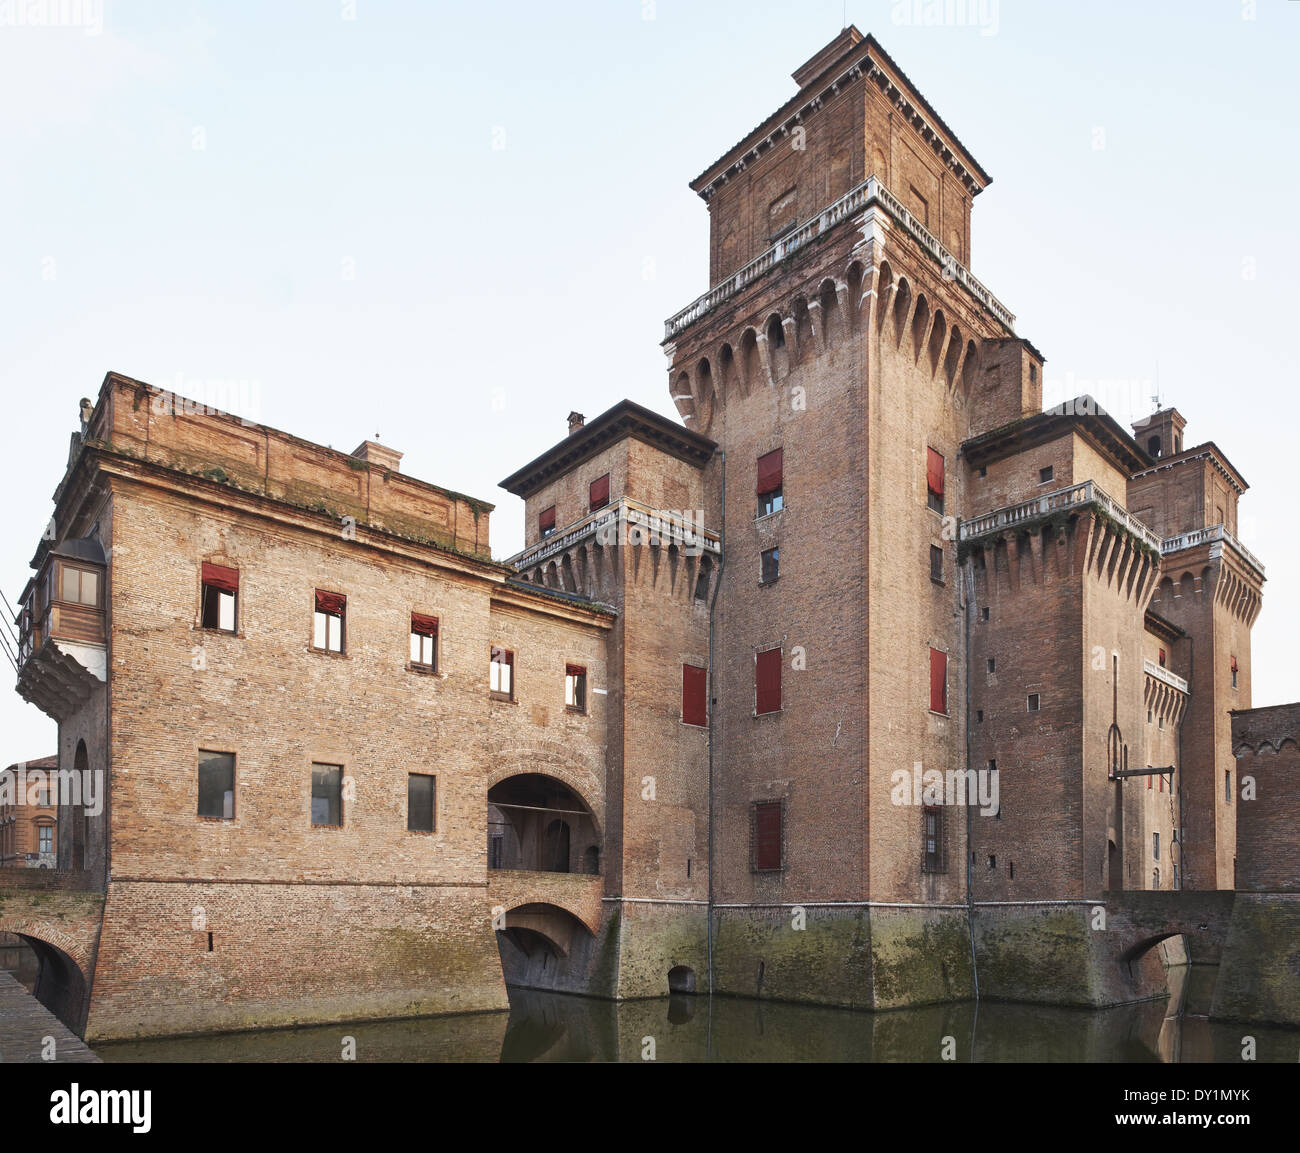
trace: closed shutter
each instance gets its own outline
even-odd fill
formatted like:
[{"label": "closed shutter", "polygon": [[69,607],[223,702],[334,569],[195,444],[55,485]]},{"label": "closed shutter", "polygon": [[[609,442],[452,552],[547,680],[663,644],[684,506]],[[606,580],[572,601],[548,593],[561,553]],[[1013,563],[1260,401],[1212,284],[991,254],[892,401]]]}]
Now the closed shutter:
[{"label": "closed shutter", "polygon": [[930,709],[934,712],[944,714],[948,713],[946,688],[947,672],[947,654],[931,648],[930,653]]},{"label": "closed shutter", "polygon": [[702,726],[708,724],[707,696],[707,669],[684,663],[683,668],[682,697],[682,719],[684,723]]},{"label": "closed shutter", "polygon": [[782,649],[772,649],[757,653],[756,662],[756,712],[761,714],[779,711],[782,704],[781,681]]},{"label": "closed shutter", "polygon": [[761,870],[780,869],[782,862],[782,802],[765,802],[755,805],[754,822],[754,868]]},{"label": "closed shutter", "polygon": [[590,510],[594,511],[609,504],[610,480],[609,473],[590,483]]},{"label": "closed shutter", "polygon": [[556,510],[554,505],[546,509],[539,514],[539,533],[545,533],[554,530],[556,526]]}]

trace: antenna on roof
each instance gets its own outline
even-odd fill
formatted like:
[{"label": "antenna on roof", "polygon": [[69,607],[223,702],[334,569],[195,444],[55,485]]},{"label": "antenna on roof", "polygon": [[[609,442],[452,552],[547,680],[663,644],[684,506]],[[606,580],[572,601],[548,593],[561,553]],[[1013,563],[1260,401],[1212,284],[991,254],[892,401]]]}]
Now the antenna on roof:
[{"label": "antenna on roof", "polygon": [[1159,375],[1158,358],[1155,362],[1155,393],[1151,398],[1155,406],[1155,411],[1159,411],[1161,407],[1161,401],[1159,383]]}]

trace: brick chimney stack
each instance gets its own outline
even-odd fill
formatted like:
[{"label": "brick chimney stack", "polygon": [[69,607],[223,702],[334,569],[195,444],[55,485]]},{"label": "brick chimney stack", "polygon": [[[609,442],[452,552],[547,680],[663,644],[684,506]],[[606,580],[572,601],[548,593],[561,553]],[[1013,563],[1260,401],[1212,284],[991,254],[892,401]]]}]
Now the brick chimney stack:
[{"label": "brick chimney stack", "polygon": [[350,455],[356,458],[396,472],[400,470],[400,464],[403,454],[374,440],[364,440]]},{"label": "brick chimney stack", "polygon": [[568,429],[569,435],[573,435],[584,426],[585,418],[583,414],[575,411],[571,411],[568,417]]}]

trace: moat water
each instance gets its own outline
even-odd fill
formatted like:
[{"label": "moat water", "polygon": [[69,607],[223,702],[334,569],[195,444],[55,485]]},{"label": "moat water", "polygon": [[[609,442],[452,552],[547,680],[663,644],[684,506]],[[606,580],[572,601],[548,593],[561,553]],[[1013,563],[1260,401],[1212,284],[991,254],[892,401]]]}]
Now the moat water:
[{"label": "moat water", "polygon": [[1205,1015],[1217,970],[1200,966],[1170,970],[1171,998],[1102,1010],[1080,1010],[985,1001],[873,1013],[729,997],[683,996],[623,1003],[511,988],[509,1012],[323,1026],[99,1045],[94,1048],[105,1062],[319,1062],[342,1060],[347,1037],[355,1041],[355,1060],[402,1062],[786,1061],[917,1062],[1241,1062],[1244,1037],[1254,1037],[1257,1061],[1295,1063],[1300,1056],[1300,1030],[1208,1021]]}]

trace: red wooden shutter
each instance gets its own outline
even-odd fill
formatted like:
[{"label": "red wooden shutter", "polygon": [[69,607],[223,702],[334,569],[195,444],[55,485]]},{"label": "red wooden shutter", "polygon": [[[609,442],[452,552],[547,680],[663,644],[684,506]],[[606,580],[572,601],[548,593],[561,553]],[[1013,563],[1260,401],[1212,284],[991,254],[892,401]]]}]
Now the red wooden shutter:
[{"label": "red wooden shutter", "polygon": [[1166,665],[1167,655],[1165,649],[1161,648],[1159,651],[1159,664],[1162,668]]},{"label": "red wooden shutter", "polygon": [[411,619],[411,632],[418,635],[436,637],[438,630],[438,617],[413,613]]},{"label": "red wooden shutter", "polygon": [[783,449],[779,448],[757,459],[757,493],[761,495],[781,489],[783,482]]},{"label": "red wooden shutter", "polygon": [[317,590],[315,596],[316,611],[343,615],[346,605],[346,595],[339,594]]},{"label": "red wooden shutter", "polygon": [[590,495],[590,508],[593,512],[609,503],[610,478],[608,473],[591,482],[589,491]]},{"label": "red wooden shutter", "polygon": [[684,663],[683,668],[682,699],[682,719],[685,724],[705,726],[708,720],[707,705],[707,669]]},{"label": "red wooden shutter", "polygon": [[927,448],[927,482],[929,491],[937,496],[944,496],[944,456],[932,448]]},{"label": "red wooden shutter", "polygon": [[585,676],[586,672],[585,667],[570,664],[566,664],[566,676]]},{"label": "red wooden shutter", "polygon": [[234,593],[238,592],[239,578],[239,570],[205,562],[202,565],[202,584],[227,592]]},{"label": "red wooden shutter", "polygon": [[556,510],[554,505],[542,511],[539,515],[539,532],[544,533],[553,530],[556,526]]},{"label": "red wooden shutter", "polygon": [[782,649],[772,649],[757,653],[756,663],[756,712],[760,714],[780,711],[782,702],[781,687]]},{"label": "red wooden shutter", "polygon": [[781,868],[782,807],[780,802],[765,802],[755,806],[755,869],[777,869]]},{"label": "red wooden shutter", "polygon": [[1234,655],[1231,659],[1231,671],[1235,673],[1238,671],[1238,664],[1237,660]]},{"label": "red wooden shutter", "polygon": [[947,714],[946,680],[947,676],[947,654],[931,648],[930,653],[930,709],[937,713]]}]

